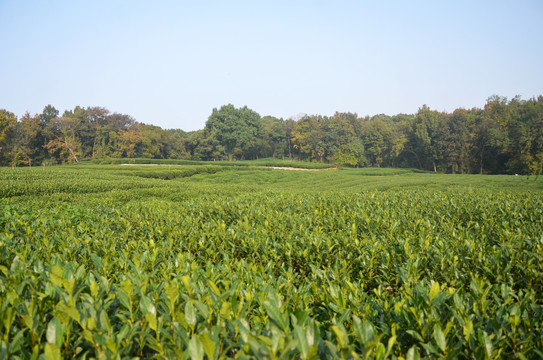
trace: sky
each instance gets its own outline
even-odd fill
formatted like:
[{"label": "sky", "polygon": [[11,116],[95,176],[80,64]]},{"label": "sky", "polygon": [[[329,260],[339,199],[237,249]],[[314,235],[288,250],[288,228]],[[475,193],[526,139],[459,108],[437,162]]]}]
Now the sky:
[{"label": "sky", "polygon": [[434,110],[451,112],[457,108],[483,107],[488,97],[497,95],[509,98],[519,95],[526,99],[543,94],[543,0],[492,1],[480,0],[406,1],[287,0],[265,1],[68,0],[64,1],[21,0],[0,0],[0,107],[21,116],[26,112],[39,113],[50,103],[62,113],[77,106],[98,106],[134,117],[138,122],[188,131],[202,129],[213,109],[230,103],[238,107],[247,106],[262,116],[270,115],[285,119],[305,114],[332,115],[336,112],[355,112],[360,116],[382,114],[415,113],[424,103]]}]

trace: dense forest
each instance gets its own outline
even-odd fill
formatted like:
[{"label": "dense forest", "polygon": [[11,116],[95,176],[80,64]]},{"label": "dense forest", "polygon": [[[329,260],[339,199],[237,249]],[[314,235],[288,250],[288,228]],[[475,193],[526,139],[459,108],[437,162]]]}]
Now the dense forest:
[{"label": "dense forest", "polygon": [[137,122],[129,115],[113,113],[102,107],[77,107],[62,114],[51,105],[46,106],[41,114],[26,114],[19,119],[8,110],[0,110],[0,166],[28,166],[73,163],[86,159],[131,158],[217,160],[255,159],[265,157],[275,157],[333,163],[339,166],[407,167],[447,173],[492,173],[540,174],[543,167],[543,96],[526,100],[516,97],[510,100],[499,96],[491,96],[483,108],[457,109],[450,113],[432,110],[423,105],[416,114],[380,115],[360,117],[355,113],[337,113],[332,116],[307,115],[295,120],[260,115],[247,107],[237,108],[229,104],[213,110],[203,130],[189,132],[173,129],[168,130]]}]

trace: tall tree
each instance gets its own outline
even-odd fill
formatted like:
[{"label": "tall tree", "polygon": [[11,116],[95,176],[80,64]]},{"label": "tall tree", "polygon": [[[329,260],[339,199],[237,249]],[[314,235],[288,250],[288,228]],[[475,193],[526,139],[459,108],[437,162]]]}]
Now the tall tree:
[{"label": "tall tree", "polygon": [[125,130],[120,131],[118,134],[118,140],[117,138],[118,147],[121,157],[133,158],[138,156],[140,154],[140,150],[143,139],[143,135],[140,131],[139,127],[137,124]]},{"label": "tall tree", "polygon": [[142,136],[141,152],[139,155],[145,158],[155,158],[153,159],[165,158],[167,157],[166,150],[166,132],[159,127],[153,125],[139,124],[139,128],[141,132]]},{"label": "tall tree", "polygon": [[61,162],[72,162],[77,163],[81,154],[81,141],[78,135],[81,123],[78,118],[72,117],[64,117],[54,119],[50,122],[47,129],[52,138],[44,147],[48,150],[50,154],[54,156]]},{"label": "tall tree", "polygon": [[[337,112],[331,117],[322,119],[321,128],[324,133],[324,140],[326,151],[326,155],[331,159],[335,157],[335,154],[342,146],[345,151],[349,147],[345,146],[355,141],[356,137],[356,133],[351,122],[348,120],[353,115],[346,113],[341,113]],[[350,152],[352,155],[354,147],[350,147]]]},{"label": "tall tree", "polygon": [[394,125],[388,117],[378,116],[364,123],[362,134],[362,138],[365,148],[366,156],[372,165],[380,167],[383,165],[388,166],[392,166],[396,157],[400,154],[403,149],[404,144],[406,140],[404,136],[395,133]]},{"label": "tall tree", "polygon": [[457,173],[470,173],[470,168],[469,166],[470,160],[469,156],[470,152],[470,135],[468,131],[469,120],[466,109],[457,109],[450,115],[445,117],[440,126],[440,134],[439,143],[441,152],[440,157],[443,160],[448,172]]},{"label": "tall tree", "polygon": [[285,129],[284,128],[284,122],[282,119],[278,119],[272,116],[264,116],[261,120],[264,132],[263,157],[276,157],[284,154],[287,146]]},{"label": "tall tree", "polygon": [[225,149],[227,156],[231,161],[236,153],[238,156],[249,155],[254,151],[254,138],[263,138],[263,131],[260,119],[260,115],[246,106],[242,108],[236,108],[231,104],[222,106],[218,111],[215,107],[206,123],[206,128],[210,130],[216,130],[216,138]]},{"label": "tall tree", "polygon": [[59,112],[56,108],[49,104],[45,107],[44,108],[41,115],[40,116],[41,124],[42,122],[42,127],[46,127],[52,120],[58,117],[59,113]]},{"label": "tall tree", "polygon": [[531,99],[527,101],[521,101],[515,98],[509,103],[510,111],[512,114],[512,118],[509,131],[511,150],[511,157],[508,162],[508,166],[513,172],[538,175],[541,171],[543,155],[543,97],[541,96],[537,99]]},{"label": "tall tree", "polygon": [[4,109],[0,109],[0,161],[4,164],[8,156],[9,150],[8,137],[13,130],[13,128],[16,124],[17,120],[16,116],[11,112]]},{"label": "tall tree", "polygon": [[294,148],[298,150],[303,158],[310,160],[312,159],[316,159],[323,162],[326,151],[324,140],[324,136],[325,134],[321,127],[322,117],[314,115],[310,116],[307,115],[296,122],[292,132],[292,140]]},{"label": "tall tree", "polygon": [[206,128],[197,132],[196,131],[191,140],[197,142],[198,145],[194,148],[193,153],[193,157],[197,160],[213,160],[211,161],[223,160],[226,153],[226,149],[225,148],[218,139],[218,131],[219,130],[215,129]]},{"label": "tall tree", "polygon": [[284,154],[288,156],[290,160],[293,156],[293,145],[292,141],[294,128],[296,124],[296,121],[292,119],[287,119],[284,124],[284,128],[287,144],[288,155],[287,153]]},{"label": "tall tree", "polygon": [[365,165],[366,161],[365,152],[363,143],[361,139],[356,139],[348,143],[341,144],[337,150],[334,154],[334,160],[337,165],[341,167],[347,165],[351,166],[358,167]]},{"label": "tall tree", "polygon": [[41,155],[42,150],[40,142],[41,124],[41,116],[37,114],[33,117],[27,112],[14,127],[14,131],[12,135],[12,148],[11,152],[12,156],[11,165],[16,166],[23,164],[31,165],[33,160],[37,157]]},{"label": "tall tree", "polygon": [[429,163],[434,172],[437,172],[438,150],[437,137],[440,121],[443,115],[438,112],[430,110],[430,108],[423,104],[423,107],[419,109],[414,121],[412,134],[411,145],[419,160],[425,164],[425,168],[428,168]]}]

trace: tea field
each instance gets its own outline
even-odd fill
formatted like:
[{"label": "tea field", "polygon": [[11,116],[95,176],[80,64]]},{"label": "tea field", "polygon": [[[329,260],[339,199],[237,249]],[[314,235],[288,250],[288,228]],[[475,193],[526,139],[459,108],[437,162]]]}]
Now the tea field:
[{"label": "tea field", "polygon": [[116,164],[93,164],[39,168],[0,168],[0,359],[117,359],[126,358],[183,359],[262,358],[281,359],[397,359],[446,358],[450,359],[543,358],[543,179],[509,176],[439,175],[402,169],[353,169],[310,171],[271,170],[258,163],[238,166],[200,164],[148,166],[123,166]]}]

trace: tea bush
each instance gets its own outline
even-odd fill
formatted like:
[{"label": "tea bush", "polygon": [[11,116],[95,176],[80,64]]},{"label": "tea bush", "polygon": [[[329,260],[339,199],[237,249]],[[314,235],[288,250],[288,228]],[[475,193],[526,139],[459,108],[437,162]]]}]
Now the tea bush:
[{"label": "tea bush", "polygon": [[[193,168],[193,177],[140,177],[141,170],[166,174],[172,169],[146,170],[101,166],[43,169],[2,169],[0,227],[0,353],[3,358],[23,359],[96,358],[372,358],[543,358],[543,197],[541,191],[459,188],[432,190],[410,186],[400,191],[357,190],[351,181],[333,191],[304,188],[311,179],[362,179],[351,171],[288,174],[263,169],[225,170]],[[260,176],[258,185],[245,181]],[[405,181],[392,175],[387,181]],[[291,188],[304,178],[307,184]],[[290,183],[290,192],[280,189]]]}]

